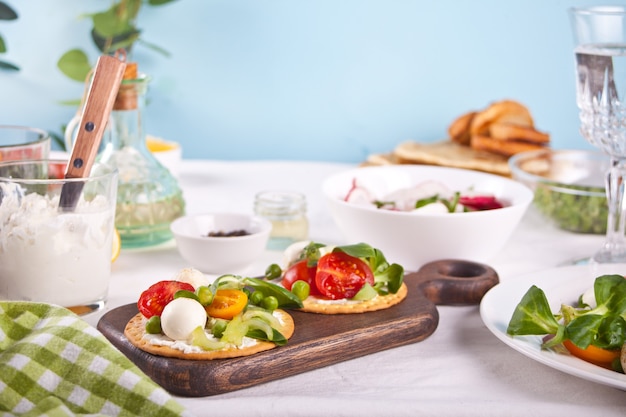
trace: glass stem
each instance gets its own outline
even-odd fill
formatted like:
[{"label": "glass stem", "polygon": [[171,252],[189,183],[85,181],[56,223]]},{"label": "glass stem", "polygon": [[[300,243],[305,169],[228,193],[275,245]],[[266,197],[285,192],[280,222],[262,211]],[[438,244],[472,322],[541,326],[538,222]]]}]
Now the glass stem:
[{"label": "glass stem", "polygon": [[626,240],[625,236],[626,220],[625,188],[624,186],[626,178],[626,159],[616,158],[611,158],[611,167],[606,176],[606,190],[608,202],[608,219],[606,240],[603,247],[594,257],[597,262],[606,263],[622,262],[626,261]]}]

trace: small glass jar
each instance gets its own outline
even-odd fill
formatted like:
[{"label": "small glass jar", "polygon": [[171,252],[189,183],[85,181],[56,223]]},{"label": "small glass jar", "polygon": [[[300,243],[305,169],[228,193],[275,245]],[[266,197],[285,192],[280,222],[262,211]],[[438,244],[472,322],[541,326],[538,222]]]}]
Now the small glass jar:
[{"label": "small glass jar", "polygon": [[296,192],[280,191],[265,191],[257,194],[255,198],[254,207],[255,214],[261,217],[268,219],[272,224],[272,229],[268,243],[267,248],[273,250],[281,250],[296,242],[308,239],[308,220],[306,216],[306,197],[302,194]]}]

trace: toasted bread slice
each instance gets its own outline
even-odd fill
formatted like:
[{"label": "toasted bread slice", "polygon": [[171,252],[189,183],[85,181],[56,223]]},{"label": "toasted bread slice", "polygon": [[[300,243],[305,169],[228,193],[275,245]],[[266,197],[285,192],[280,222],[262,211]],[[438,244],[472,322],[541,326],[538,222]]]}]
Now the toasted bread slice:
[{"label": "toasted bread slice", "polygon": [[392,153],[385,154],[373,154],[369,155],[365,161],[360,166],[369,166],[392,165],[399,163],[396,156]]},{"label": "toasted bread slice", "polygon": [[477,151],[482,151],[491,153],[501,155],[507,158],[518,153],[533,150],[545,149],[544,145],[521,140],[501,140],[492,138],[492,137],[480,135],[473,135],[471,141],[471,148]]},{"label": "toasted bread slice", "polygon": [[470,134],[470,127],[473,120],[477,113],[476,111],[472,111],[462,115],[453,121],[450,125],[448,129],[448,135],[452,141],[464,145],[469,146],[471,137]]},{"label": "toasted bread slice", "polygon": [[506,123],[530,127],[534,127],[534,122],[530,112],[526,106],[514,100],[503,100],[491,104],[484,110],[475,115],[471,123],[470,130],[470,135],[488,135],[490,125],[497,123]]},{"label": "toasted bread slice", "polygon": [[518,125],[507,123],[495,123],[489,126],[489,136],[494,139],[505,141],[510,140],[518,140],[541,144],[547,144],[550,140],[550,135],[539,131],[532,127]]},{"label": "toasted bread slice", "polygon": [[410,164],[420,164],[435,165],[469,169],[492,173],[506,176],[510,176],[510,170],[508,166],[508,159],[498,154],[474,150],[471,147],[462,145],[458,143],[447,140],[443,141],[423,144],[412,141],[407,141],[400,144],[394,149],[394,154],[399,163]]}]

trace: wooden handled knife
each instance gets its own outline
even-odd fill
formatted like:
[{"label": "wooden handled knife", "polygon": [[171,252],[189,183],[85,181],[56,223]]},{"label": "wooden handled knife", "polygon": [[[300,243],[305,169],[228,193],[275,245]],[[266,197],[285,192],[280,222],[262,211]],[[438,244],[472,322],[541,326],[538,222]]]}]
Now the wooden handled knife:
[{"label": "wooden handled knife", "polygon": [[[99,56],[78,128],[77,135],[65,174],[65,179],[76,178],[84,178],[88,177],[93,164],[107,123],[122,80],[126,63],[115,56]],[[73,211],[77,203],[84,184],[83,180],[64,183],[61,193],[59,207],[60,211],[69,212]]]}]

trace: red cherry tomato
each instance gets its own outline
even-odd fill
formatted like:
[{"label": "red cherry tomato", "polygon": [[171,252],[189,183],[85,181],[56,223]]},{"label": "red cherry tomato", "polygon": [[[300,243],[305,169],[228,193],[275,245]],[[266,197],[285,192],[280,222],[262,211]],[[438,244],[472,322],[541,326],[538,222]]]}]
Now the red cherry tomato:
[{"label": "red cherry tomato", "polygon": [[147,318],[154,316],[160,316],[164,308],[169,302],[173,300],[175,293],[180,290],[196,291],[191,284],[183,282],[171,280],[166,280],[155,283],[142,293],[138,301],[138,310]]},{"label": "red cherry tomato", "polygon": [[318,290],[325,296],[332,299],[352,298],[366,283],[374,285],[374,276],[369,265],[360,259],[347,254],[343,252],[334,252],[322,256],[318,262],[315,282]]},{"label": "red cherry tomato", "polygon": [[284,273],[283,278],[281,283],[286,289],[291,290],[293,283],[299,280],[305,281],[309,284],[310,288],[309,294],[315,296],[321,294],[317,288],[315,280],[316,272],[316,266],[311,267],[307,266],[307,260],[301,260],[289,267]]}]

